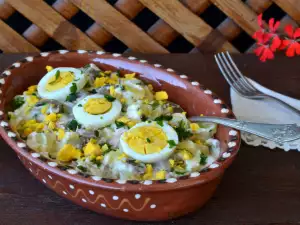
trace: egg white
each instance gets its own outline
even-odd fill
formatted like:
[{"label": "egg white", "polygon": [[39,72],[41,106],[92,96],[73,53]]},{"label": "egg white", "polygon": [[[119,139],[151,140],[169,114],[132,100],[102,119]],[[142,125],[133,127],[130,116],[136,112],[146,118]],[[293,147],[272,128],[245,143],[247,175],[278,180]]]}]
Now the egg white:
[{"label": "egg white", "polygon": [[[90,114],[85,111],[84,112],[84,107],[83,107],[88,100],[88,99],[93,98],[104,98],[104,95],[96,94],[95,95],[91,95],[84,98],[77,103],[73,108],[73,114],[76,120],[85,127],[89,129],[95,129],[107,126],[115,122],[116,118],[118,118],[120,115],[122,107],[121,103],[116,99],[112,102],[112,106],[110,110],[107,112],[103,114],[96,115]],[[81,106],[78,105],[83,105]]]},{"label": "egg white", "polygon": [[[137,160],[147,163],[152,163],[160,161],[168,158],[173,152],[176,147],[177,146],[170,148],[170,144],[166,143],[168,144],[159,152],[150,154],[141,154],[136,152],[132,149],[130,148],[128,144],[124,139],[124,137],[125,133],[121,136],[120,141],[120,150],[129,156]],[[175,130],[169,125],[165,122],[164,121],[163,126],[158,125],[155,121],[150,123],[146,122],[141,122],[132,127],[128,132],[133,129],[138,127],[147,126],[153,126],[161,128],[166,135],[167,136],[167,140],[174,140],[175,143],[178,144],[178,136]]]},{"label": "egg white", "polygon": [[[42,98],[47,99],[52,99],[57,100],[62,102],[66,101],[67,96],[71,93],[70,88],[71,87],[73,83],[75,83],[77,87],[77,92],[81,90],[85,85],[87,81],[87,77],[83,74],[82,74],[80,70],[75,68],[69,67],[60,67],[52,70],[45,75],[39,82],[37,88],[38,93]],[[58,70],[61,72],[73,72],[74,74],[74,80],[67,85],[60,89],[53,91],[48,91],[46,90],[46,86],[50,78],[54,76]]]}]

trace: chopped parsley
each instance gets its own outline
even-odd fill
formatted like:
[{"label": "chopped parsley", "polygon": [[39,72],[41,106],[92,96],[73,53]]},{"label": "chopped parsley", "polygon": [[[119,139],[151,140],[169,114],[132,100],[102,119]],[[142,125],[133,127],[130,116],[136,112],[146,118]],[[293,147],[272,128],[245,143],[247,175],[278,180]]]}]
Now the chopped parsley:
[{"label": "chopped parsley", "polygon": [[82,107],[82,104],[78,104],[78,107]]},{"label": "chopped parsley", "polygon": [[154,101],[151,105],[152,109],[154,110],[160,105],[158,101]]},{"label": "chopped parsley", "polygon": [[183,175],[187,172],[185,171],[179,171],[175,170],[174,173],[178,175]]},{"label": "chopped parsley", "polygon": [[20,108],[25,102],[24,97],[18,96],[17,96],[13,99],[12,103],[12,107],[14,110]]},{"label": "chopped parsley", "polygon": [[76,129],[81,127],[79,123],[74,119],[70,121],[67,125],[67,127],[69,130],[76,131]]},{"label": "chopped parsley", "polygon": [[207,162],[207,157],[208,159],[207,155],[206,155],[202,153],[200,155],[200,165],[205,165]]},{"label": "chopped parsley", "polygon": [[66,101],[71,102],[75,101],[77,98],[77,97],[76,93],[72,93],[68,95],[66,99]]},{"label": "chopped parsley", "polygon": [[99,169],[101,165],[102,164],[100,160],[96,160],[96,158],[95,158],[90,161],[95,164],[96,164]]},{"label": "chopped parsley", "polygon": [[73,80],[75,81],[79,81],[81,79],[79,78],[77,79]]},{"label": "chopped parsley", "polygon": [[115,72],[118,77],[122,76],[121,75],[121,74],[120,70],[118,70]]},{"label": "chopped parsley", "polygon": [[157,123],[158,124],[161,126],[163,126],[163,122],[164,120],[168,121],[172,120],[172,116],[166,115],[162,115],[156,118],[155,119],[155,120]]},{"label": "chopped parsley", "polygon": [[88,64],[83,67],[85,69],[92,67],[90,65],[90,64]]},{"label": "chopped parsley", "polygon": [[78,169],[83,172],[87,172],[87,168],[83,166],[80,165],[76,167],[78,168]]},{"label": "chopped parsley", "polygon": [[176,144],[174,140],[169,140],[167,141],[171,149],[172,148],[176,146]]},{"label": "chopped parsley", "polygon": [[119,121],[115,121],[115,123],[118,129],[119,128],[124,127],[126,124],[123,122]]},{"label": "chopped parsley", "polygon": [[147,121],[148,118],[144,115],[143,116],[142,114],[141,119],[143,122]]},{"label": "chopped parsley", "polygon": [[89,93],[94,94],[98,93],[97,92],[95,89],[91,89],[93,90],[89,91]]},{"label": "chopped parsley", "polygon": [[179,126],[180,127],[176,127],[175,130],[177,133],[180,141],[181,141],[188,138],[192,136],[192,133],[190,131],[186,130],[184,126],[184,123],[181,119]]},{"label": "chopped parsley", "polygon": [[51,85],[55,83],[58,79],[60,76],[60,70],[57,70],[55,74],[55,80],[49,83]]},{"label": "chopped parsley", "polygon": [[76,93],[77,91],[77,87],[76,83],[72,83],[72,86],[70,88],[70,92],[72,93]]},{"label": "chopped parsley", "polygon": [[101,116],[100,119],[103,119],[103,116]]},{"label": "chopped parsley", "polygon": [[146,141],[149,143],[151,143],[151,140],[148,138],[146,138]]},{"label": "chopped parsley", "polygon": [[99,132],[100,131],[96,130],[95,129],[94,134],[96,137],[99,137]]},{"label": "chopped parsley", "polygon": [[115,98],[112,96],[107,94],[103,96],[110,102],[112,102],[117,98]]},{"label": "chopped parsley", "polygon": [[91,86],[88,80],[84,87],[85,88],[90,88]]}]

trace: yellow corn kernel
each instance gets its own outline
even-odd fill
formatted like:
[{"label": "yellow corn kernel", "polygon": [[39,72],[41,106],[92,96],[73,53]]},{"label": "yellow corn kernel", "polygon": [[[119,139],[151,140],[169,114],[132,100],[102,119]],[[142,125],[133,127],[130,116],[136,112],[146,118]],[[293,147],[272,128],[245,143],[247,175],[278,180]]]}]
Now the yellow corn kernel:
[{"label": "yellow corn kernel", "polygon": [[146,164],[146,171],[144,175],[143,176],[144,181],[145,180],[152,179],[153,169],[151,164]]},{"label": "yellow corn kernel", "polygon": [[173,168],[175,164],[175,163],[174,159],[169,159],[169,163],[171,168]]},{"label": "yellow corn kernel", "polygon": [[57,155],[57,159],[60,161],[66,162],[71,161],[71,160],[80,158],[81,154],[80,150],[75,148],[75,147],[70,144],[65,144],[59,151]]},{"label": "yellow corn kernel", "polygon": [[114,86],[110,86],[110,95],[114,97],[115,97],[115,93],[116,95],[115,90]]},{"label": "yellow corn kernel", "polygon": [[46,113],[49,107],[48,105],[44,105],[41,109],[41,113],[43,114],[47,114]]},{"label": "yellow corn kernel", "polygon": [[103,160],[104,156],[102,154],[101,156],[97,156],[96,159],[96,160],[101,161]]},{"label": "yellow corn kernel", "polygon": [[160,92],[156,92],[155,95],[155,99],[159,101],[162,100],[167,100],[168,99],[168,95],[167,92],[163,91],[158,91]]},{"label": "yellow corn kernel", "polygon": [[196,123],[192,123],[190,124],[190,128],[192,131],[196,131],[200,128],[198,124]]},{"label": "yellow corn kernel", "polygon": [[53,67],[51,66],[46,66],[47,73],[48,72],[49,72],[53,70]]},{"label": "yellow corn kernel", "polygon": [[49,121],[48,127],[49,129],[54,130],[56,127],[56,123],[51,121],[50,123]]},{"label": "yellow corn kernel", "polygon": [[165,179],[166,175],[166,171],[165,170],[161,170],[157,172],[156,171],[155,179],[159,180],[164,179]]},{"label": "yellow corn kernel", "polygon": [[59,130],[58,128],[58,140],[62,140],[63,139],[65,135],[65,131],[64,130],[60,128]]},{"label": "yellow corn kernel", "polygon": [[132,74],[125,74],[125,78],[128,79],[133,79],[134,78],[136,74],[134,73],[130,73]]}]

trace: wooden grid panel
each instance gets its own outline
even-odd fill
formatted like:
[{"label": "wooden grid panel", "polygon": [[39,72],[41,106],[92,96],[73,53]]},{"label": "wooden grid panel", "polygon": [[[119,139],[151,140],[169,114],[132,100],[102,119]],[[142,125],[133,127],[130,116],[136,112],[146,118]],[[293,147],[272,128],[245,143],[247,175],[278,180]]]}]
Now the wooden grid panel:
[{"label": "wooden grid panel", "polygon": [[[169,53],[168,47],[178,38],[183,38],[194,47],[190,52],[215,52],[227,50],[231,52],[241,52],[241,50],[233,44],[236,39],[245,34],[250,37],[259,28],[257,24],[257,15],[268,10],[274,4],[286,13],[281,19],[282,24],[290,23],[297,27],[300,22],[300,0],[294,0],[185,0],[119,0],[113,5],[104,0],[56,0],[51,6],[42,0],[0,0],[0,49],[4,52],[36,52],[41,50],[48,40],[52,39],[58,43],[64,48],[72,50],[80,49],[95,50],[104,50],[109,42],[116,38],[127,46],[128,50],[147,53]],[[160,18],[148,29],[144,31],[132,21],[146,8]],[[219,25],[213,28],[201,17],[210,7],[215,7],[227,16]],[[18,33],[5,22],[17,12],[18,12],[32,23],[24,32]],[[80,11],[89,16],[95,22],[83,32],[69,21]],[[251,45],[245,52],[250,52],[254,49]]]}]

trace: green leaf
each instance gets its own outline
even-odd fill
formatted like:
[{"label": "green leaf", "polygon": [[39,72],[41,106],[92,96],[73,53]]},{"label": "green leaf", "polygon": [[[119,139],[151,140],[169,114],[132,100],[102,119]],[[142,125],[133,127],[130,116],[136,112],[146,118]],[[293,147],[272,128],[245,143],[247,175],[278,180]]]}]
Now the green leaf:
[{"label": "green leaf", "polygon": [[85,69],[90,68],[90,64],[88,64],[83,67]]},{"label": "green leaf", "polygon": [[60,70],[57,70],[55,74],[55,80],[49,83],[50,84],[52,85],[53,84],[57,81],[60,76]]},{"label": "green leaf", "polygon": [[160,105],[158,101],[154,101],[151,105],[152,109],[154,110]]},{"label": "green leaf", "polygon": [[173,116],[169,115],[162,115],[160,116],[156,118],[155,117],[155,121],[163,120],[168,121],[172,120]]},{"label": "green leaf", "polygon": [[69,130],[76,131],[76,129],[80,127],[80,126],[76,120],[74,119],[70,121],[67,125],[67,127]]},{"label": "green leaf", "polygon": [[77,87],[76,83],[72,83],[72,86],[70,87],[70,91],[73,95],[74,94],[77,92]]},{"label": "green leaf", "polygon": [[116,74],[119,78],[121,75],[121,74],[120,70],[118,70],[117,69]]},{"label": "green leaf", "polygon": [[12,101],[12,106],[13,110],[15,110],[21,107],[25,102],[24,97],[20,96],[16,96]]},{"label": "green leaf", "polygon": [[107,94],[103,96],[110,102],[112,102],[117,98],[115,98],[112,96]]},{"label": "green leaf", "polygon": [[78,104],[78,107],[82,107],[82,104]]},{"label": "green leaf", "polygon": [[177,133],[180,141],[181,141],[190,137],[193,135],[191,132],[185,129],[183,121],[181,121],[178,128],[177,126],[175,129],[175,130]]},{"label": "green leaf", "polygon": [[72,93],[68,95],[66,99],[66,101],[71,102],[75,101],[77,98],[77,97],[76,93]]},{"label": "green leaf", "polygon": [[183,175],[187,172],[185,171],[175,171],[177,170],[173,171],[175,172],[175,174],[179,175]]},{"label": "green leaf", "polygon": [[146,141],[149,143],[151,143],[151,140],[148,138],[146,138]]},{"label": "green leaf", "polygon": [[80,165],[76,167],[78,168],[78,169],[83,172],[87,172],[87,168],[83,166]]},{"label": "green leaf", "polygon": [[205,165],[207,161],[208,156],[202,153],[200,155],[200,165]]},{"label": "green leaf", "polygon": [[169,140],[167,141],[170,147],[171,148],[176,147],[176,142],[173,140]]},{"label": "green leaf", "polygon": [[158,120],[160,121],[156,121],[157,124],[161,126],[163,126],[163,120]]},{"label": "green leaf", "polygon": [[124,122],[116,121],[115,123],[118,129],[119,128],[124,127],[126,124]]},{"label": "green leaf", "polygon": [[89,93],[94,94],[98,93],[97,92],[95,89],[91,89],[93,90],[89,91]]}]

